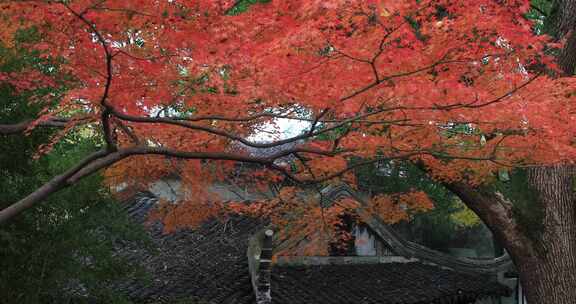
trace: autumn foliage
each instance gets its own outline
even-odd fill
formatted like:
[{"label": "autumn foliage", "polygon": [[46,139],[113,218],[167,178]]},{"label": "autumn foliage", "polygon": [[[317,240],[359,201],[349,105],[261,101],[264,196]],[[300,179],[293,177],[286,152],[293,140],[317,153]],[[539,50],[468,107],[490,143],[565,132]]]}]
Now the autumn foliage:
[{"label": "autumn foliage", "polygon": [[[28,128],[56,118],[69,118],[67,129],[87,124],[94,126],[103,139],[103,151],[64,179],[62,186],[104,167],[111,185],[141,186],[165,176],[177,176],[187,185],[185,203],[164,212],[169,227],[196,223],[229,207],[215,203],[207,185],[238,173],[238,162],[259,166],[245,175],[252,185],[283,181],[300,187],[341,179],[353,182],[351,159],[363,159],[354,166],[370,165],[379,160],[406,159],[425,165],[434,178],[447,181],[464,180],[475,185],[489,181],[497,170],[510,167],[563,162],[573,159],[576,151],[573,144],[575,92],[573,78],[556,79],[552,54],[557,47],[544,36],[533,36],[530,22],[522,16],[529,9],[529,1],[514,0],[502,1],[355,1],[275,0],[255,5],[245,12],[234,13],[234,1],[75,0],[71,1],[6,1],[1,4],[0,22],[2,43],[9,46],[18,29],[34,28],[41,40],[29,44],[46,56],[62,59],[61,72],[50,77],[37,77],[33,74],[0,75],[0,80],[23,89],[64,80],[70,89],[58,104],[48,99],[35,101],[45,104],[45,111]],[[296,199],[292,187],[275,200],[253,205],[266,208],[273,218],[292,210],[308,223],[323,217],[333,223],[345,207],[319,208]],[[368,208],[394,222],[407,218],[406,207],[422,212],[432,205],[421,192],[375,197]],[[276,124],[279,118],[308,122],[308,128],[301,135],[265,142],[251,139],[265,125]],[[284,226],[285,217],[277,217],[276,222]]]}]

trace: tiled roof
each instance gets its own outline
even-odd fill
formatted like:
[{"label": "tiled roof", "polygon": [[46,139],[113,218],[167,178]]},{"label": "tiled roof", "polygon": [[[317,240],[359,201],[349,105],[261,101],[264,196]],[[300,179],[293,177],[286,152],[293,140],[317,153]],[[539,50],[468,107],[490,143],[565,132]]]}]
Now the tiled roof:
[{"label": "tiled roof", "polygon": [[[136,303],[173,303],[177,300],[184,299],[203,304],[253,304],[255,300],[251,284],[246,253],[249,238],[262,228],[262,224],[256,219],[238,215],[225,220],[211,220],[195,230],[188,229],[169,234],[163,234],[161,224],[155,222],[149,229],[156,252],[150,253],[143,249],[125,244],[120,249],[121,253],[131,259],[140,261],[151,276],[149,282],[131,281],[115,286]],[[320,303],[355,304],[379,303],[384,304],[412,304],[460,298],[503,294],[507,292],[506,288],[479,274],[466,274],[416,262],[360,265],[274,266],[272,276],[272,304]],[[156,198],[144,192],[126,204],[126,210],[136,221],[144,222],[146,215],[156,202]]]},{"label": "tiled roof", "polygon": [[[178,300],[192,300],[191,303],[214,304],[218,303],[237,304],[253,303],[254,297],[251,286],[246,255],[248,239],[261,227],[256,219],[240,216],[233,216],[226,220],[211,220],[195,230],[188,229],[169,234],[163,234],[161,225],[157,223],[152,225],[149,230],[153,243],[153,249],[151,253],[141,248],[131,248],[127,245],[121,250],[122,254],[133,260],[139,260],[151,277],[147,280],[126,282],[115,287],[137,303],[173,303]],[[148,195],[141,195],[127,204],[126,209],[132,217],[141,222],[145,220],[145,215],[154,204],[156,200]]]},{"label": "tiled roof", "polygon": [[508,293],[508,289],[487,277],[462,273],[416,262],[396,263],[353,265],[330,265],[274,267],[272,274],[272,298],[274,304],[287,304],[312,303],[335,304],[353,303],[364,304],[400,304],[435,303],[454,303],[448,301],[460,299],[475,299],[479,297],[504,295]]}]

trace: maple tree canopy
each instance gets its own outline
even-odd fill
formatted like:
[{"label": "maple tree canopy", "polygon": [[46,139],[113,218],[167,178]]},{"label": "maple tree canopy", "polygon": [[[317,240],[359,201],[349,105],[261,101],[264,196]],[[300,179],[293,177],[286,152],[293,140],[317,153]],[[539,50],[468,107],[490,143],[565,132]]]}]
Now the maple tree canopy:
[{"label": "maple tree canopy", "polygon": [[[304,0],[264,1],[241,13],[234,11],[234,1],[140,0],[77,0],[69,1],[5,1],[0,5],[1,42],[9,47],[20,29],[33,29],[39,38],[28,45],[44,56],[61,59],[57,71],[43,73],[32,68],[25,72],[0,74],[0,80],[22,90],[65,83],[70,89],[60,98],[33,100],[46,105],[42,115],[29,122],[14,122],[13,129],[32,128],[44,125],[64,125],[62,131],[38,153],[45,153],[71,129],[89,125],[105,139],[105,146],[43,189],[50,193],[104,167],[111,183],[146,183],[177,172],[196,203],[205,202],[206,184],[226,177],[238,161],[259,164],[267,170],[254,172],[250,180],[272,181],[286,179],[302,184],[338,178],[349,178],[350,160],[359,157],[369,162],[390,159],[408,159],[425,164],[435,178],[450,181],[463,179],[473,184],[489,181],[496,170],[509,167],[564,162],[574,159],[574,109],[576,94],[572,78],[554,78],[553,50],[561,47],[544,36],[533,35],[530,22],[522,16],[529,7],[529,1],[425,1],[334,1]],[[308,129],[298,136],[265,142],[252,140],[262,126],[274,124],[279,117],[308,122]],[[14,215],[38,201],[37,195],[20,201],[10,212]],[[187,214],[202,214],[199,207]]]}]

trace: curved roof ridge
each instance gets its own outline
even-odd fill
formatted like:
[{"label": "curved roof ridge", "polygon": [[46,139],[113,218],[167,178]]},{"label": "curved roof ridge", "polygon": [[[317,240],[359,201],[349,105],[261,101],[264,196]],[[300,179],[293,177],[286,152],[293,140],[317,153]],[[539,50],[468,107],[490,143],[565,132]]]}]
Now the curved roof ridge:
[{"label": "curved roof ridge", "polygon": [[359,202],[362,207],[358,208],[357,212],[362,213],[367,220],[366,223],[396,254],[409,258],[416,258],[426,262],[449,267],[461,271],[481,273],[496,273],[508,270],[513,266],[512,261],[507,253],[499,257],[491,259],[477,259],[453,256],[427,247],[407,240],[398,234],[377,215],[368,213],[366,209],[367,203],[363,196],[349,185],[345,183],[341,183],[336,185],[330,185],[321,190],[323,205],[344,197],[350,197]]}]

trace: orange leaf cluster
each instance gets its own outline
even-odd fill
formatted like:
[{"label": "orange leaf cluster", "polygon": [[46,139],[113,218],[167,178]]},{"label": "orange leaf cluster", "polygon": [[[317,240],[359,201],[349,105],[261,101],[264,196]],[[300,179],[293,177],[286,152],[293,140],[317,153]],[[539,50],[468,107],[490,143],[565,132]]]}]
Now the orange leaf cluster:
[{"label": "orange leaf cluster", "polygon": [[363,213],[366,215],[377,215],[389,224],[393,224],[411,219],[412,214],[429,211],[434,208],[434,204],[424,192],[420,191],[410,191],[412,192],[390,195],[380,194],[371,199],[367,207],[368,213]]},{"label": "orange leaf cluster", "polygon": [[[207,188],[214,181],[231,177],[238,168],[229,162],[242,156],[277,171],[289,179],[310,181],[341,177],[352,161],[359,158],[406,159],[425,162],[434,177],[446,180],[465,180],[474,184],[486,183],[500,167],[573,162],[575,155],[576,78],[553,78],[553,57],[543,50],[559,46],[545,36],[535,36],[523,15],[529,7],[529,0],[478,1],[425,0],[379,1],[341,1],[299,0],[271,1],[234,16],[227,14],[233,1],[76,0],[72,1],[3,1],[0,17],[0,39],[8,40],[18,28],[35,26],[42,40],[29,46],[62,61],[62,70],[75,76],[65,97],[44,115],[74,109],[90,116],[118,148],[153,147],[211,156],[177,162],[166,156],[138,156],[121,161],[107,172],[111,183],[146,183],[161,176],[178,175],[188,187],[188,197],[200,197],[194,208],[205,208]],[[263,132],[261,127],[273,124],[278,115],[311,123],[308,132],[286,143],[308,150],[283,156],[276,161],[247,150],[245,145],[263,152],[259,144],[246,139]],[[406,197],[379,197],[373,204],[374,211],[396,221],[406,218],[401,205],[427,209],[425,199],[413,193]],[[16,75],[0,75],[0,81],[28,89],[47,84],[38,74],[20,73]],[[303,203],[291,203],[284,207],[311,223],[331,212]],[[226,161],[218,161],[220,153],[237,153]],[[199,214],[213,214],[209,207]],[[267,176],[254,177],[265,182]],[[280,145],[266,147],[282,150]]]}]

